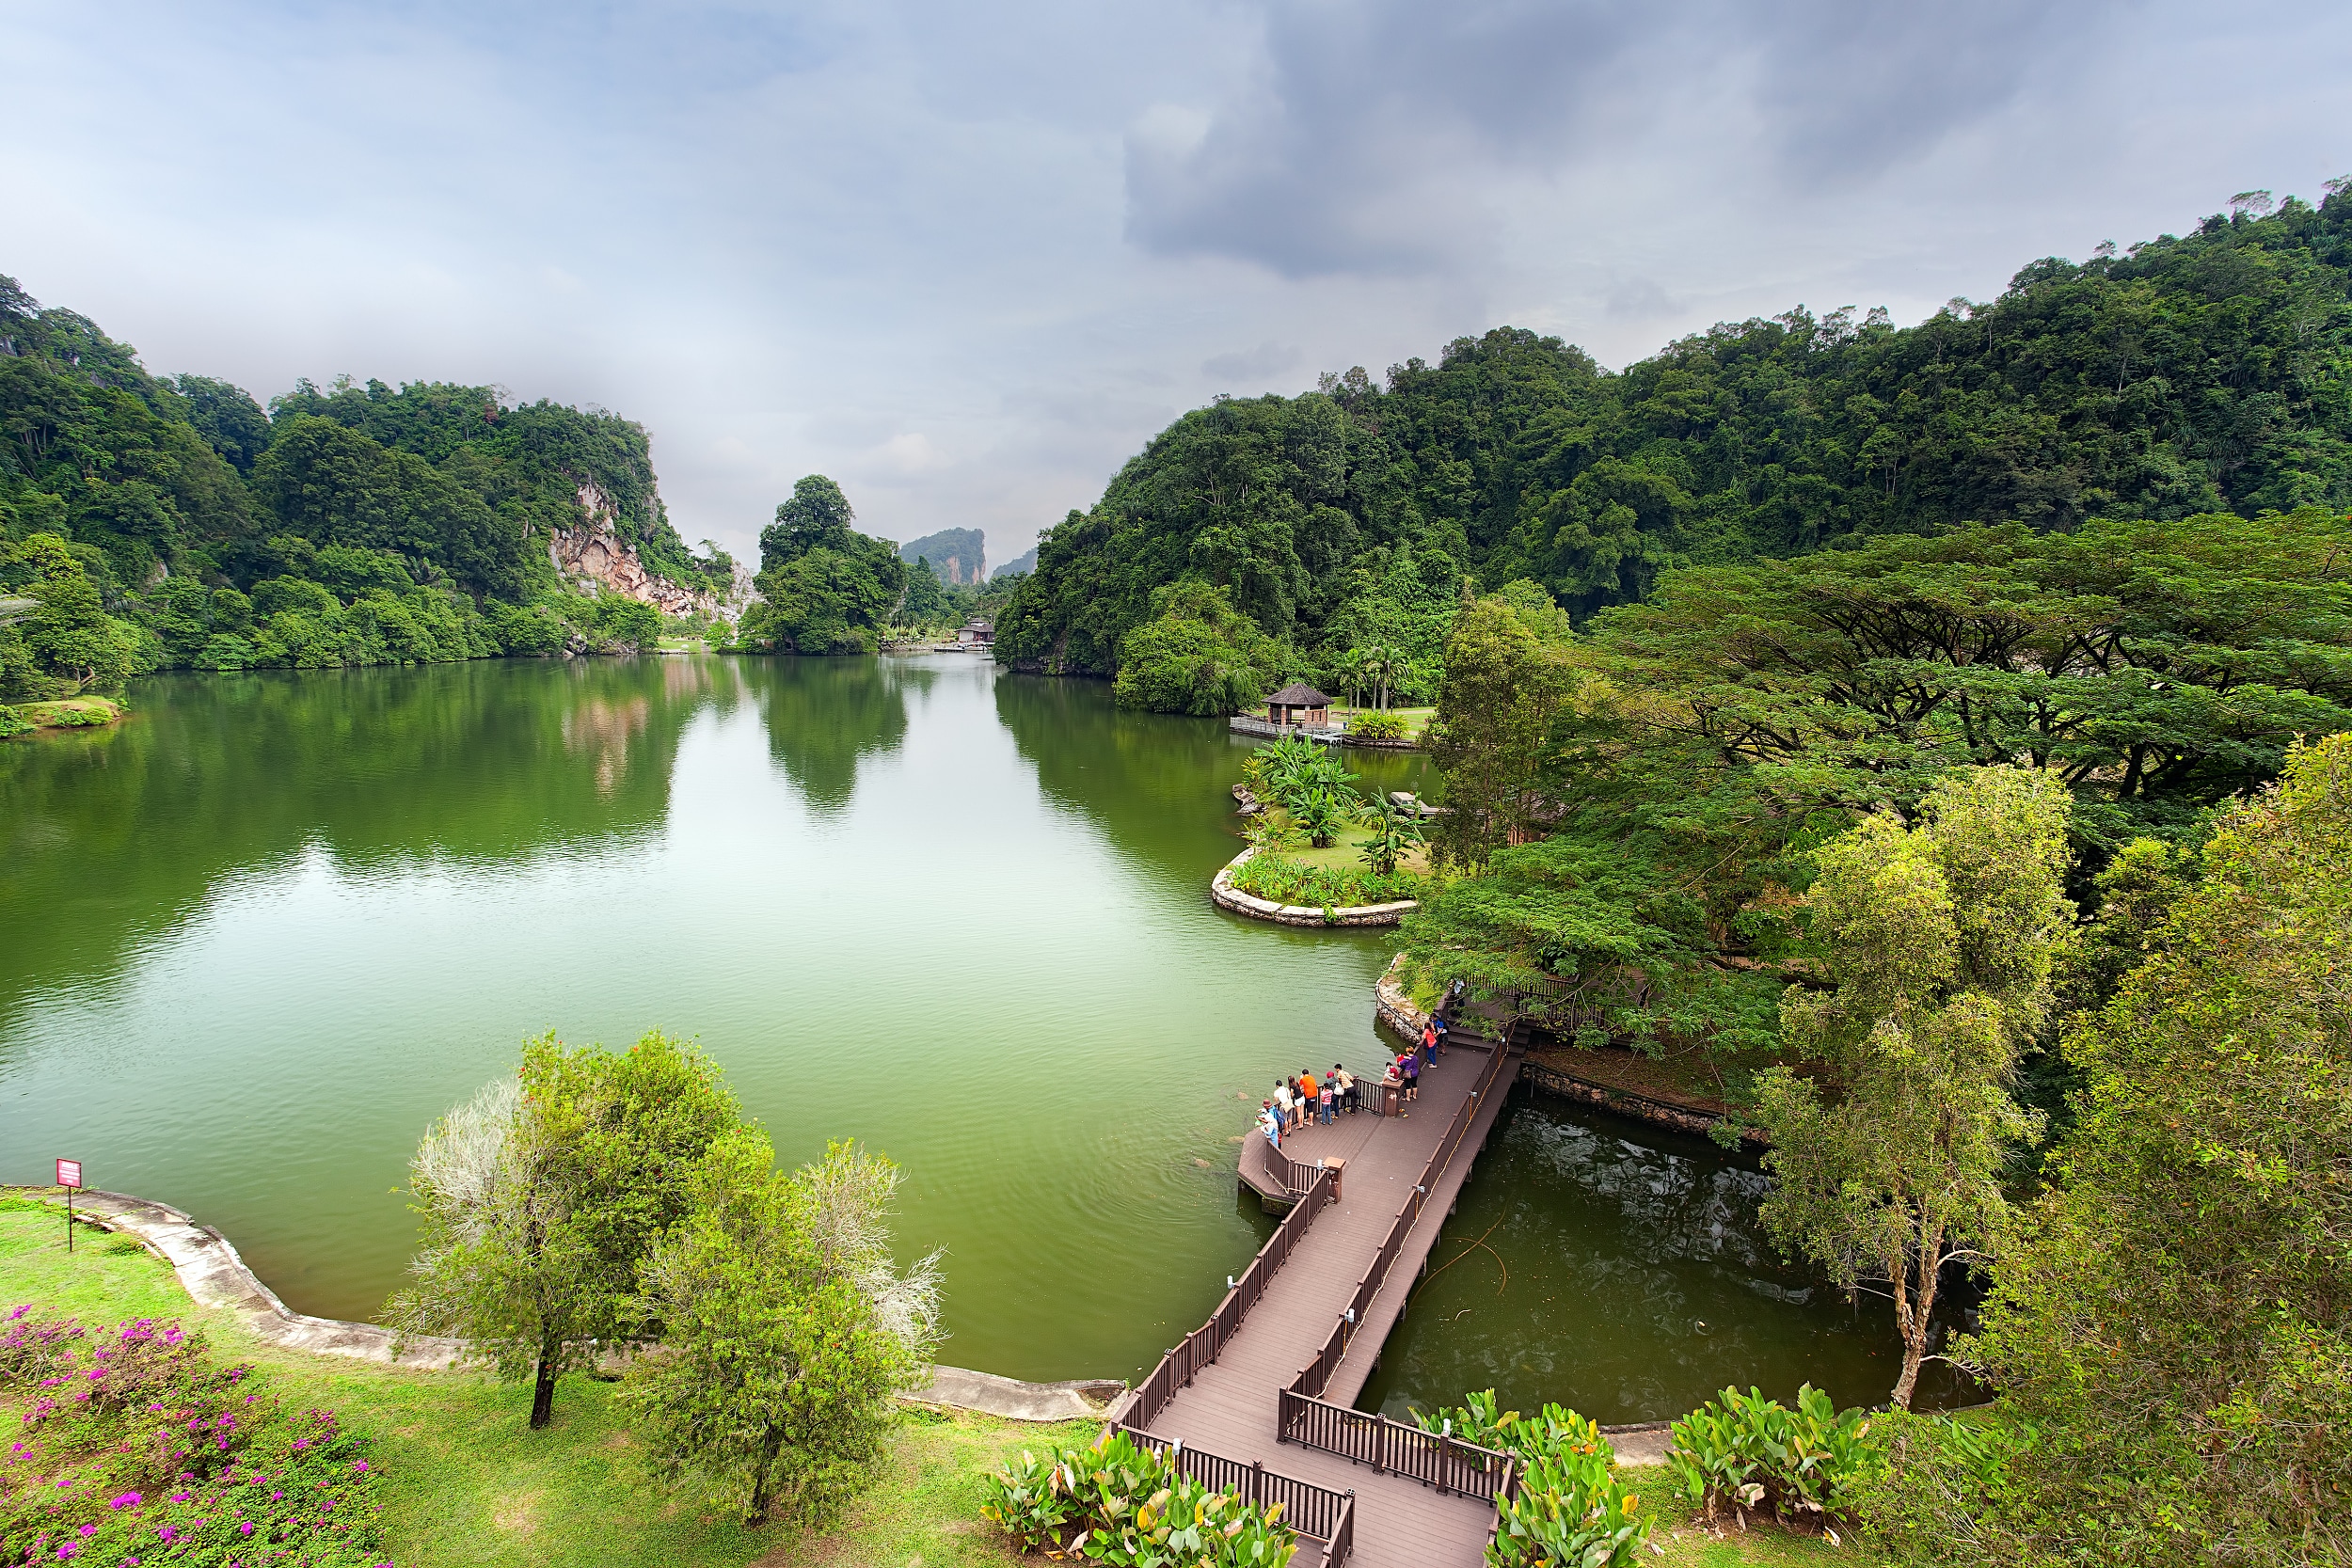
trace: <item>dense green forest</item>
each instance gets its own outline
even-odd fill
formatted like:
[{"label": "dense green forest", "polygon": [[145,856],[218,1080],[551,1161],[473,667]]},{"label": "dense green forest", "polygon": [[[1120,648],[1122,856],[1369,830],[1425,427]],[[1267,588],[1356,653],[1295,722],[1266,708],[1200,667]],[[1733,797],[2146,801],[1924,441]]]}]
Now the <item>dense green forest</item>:
[{"label": "dense green forest", "polygon": [[[2336,190],[2317,209],[2291,197],[2266,216],[2249,209],[2080,263],[2051,258],[2026,265],[1996,301],[1953,303],[1913,328],[1846,309],[1721,325],[1614,374],[1563,341],[1508,327],[1447,344],[1436,365],[1409,359],[1377,384],[1359,367],[1297,398],[1220,399],[1164,430],[1113,479],[1098,504],[1052,529],[999,626],[999,657],[1025,669],[1111,676],[1135,628],[1168,613],[1170,585],[1188,578],[1212,587],[1272,649],[1235,644],[1222,663],[1349,687],[1352,667],[1369,647],[1410,664],[1406,696],[1435,694],[1446,628],[1464,592],[1531,578],[1582,622],[1608,606],[1641,600],[1675,568],[1758,562],[1888,534],[1929,535],[1966,523],[2019,523],[2037,532],[2072,530],[2091,517],[2166,519],[2352,505],[2351,191]],[[1199,688],[1206,678],[1143,682],[1154,689]]]},{"label": "dense green forest", "polygon": [[202,376],[156,377],[84,315],[38,304],[12,279],[0,277],[0,594],[38,601],[16,626],[0,626],[0,701],[38,697],[157,669],[395,663],[646,645],[660,629],[652,608],[617,595],[585,596],[561,580],[548,552],[551,534],[590,521],[583,495],[647,568],[689,589],[724,589],[729,563],[690,553],[663,513],[644,429],[611,413],[507,401],[494,389],[444,384],[298,386],[264,408],[240,388]]}]

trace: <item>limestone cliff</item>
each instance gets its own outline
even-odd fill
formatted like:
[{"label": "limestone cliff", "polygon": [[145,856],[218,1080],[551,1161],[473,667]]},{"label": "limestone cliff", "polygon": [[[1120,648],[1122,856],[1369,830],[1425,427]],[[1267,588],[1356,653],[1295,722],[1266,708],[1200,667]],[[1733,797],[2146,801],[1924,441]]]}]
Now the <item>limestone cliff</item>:
[{"label": "limestone cliff", "polygon": [[579,483],[578,498],[586,520],[580,528],[554,531],[549,539],[549,561],[567,582],[591,581],[611,592],[645,603],[670,615],[714,614],[732,620],[739,616],[747,596],[741,571],[732,592],[723,596],[682,586],[647,569],[641,562],[635,546],[620,533],[616,507],[593,480]]}]

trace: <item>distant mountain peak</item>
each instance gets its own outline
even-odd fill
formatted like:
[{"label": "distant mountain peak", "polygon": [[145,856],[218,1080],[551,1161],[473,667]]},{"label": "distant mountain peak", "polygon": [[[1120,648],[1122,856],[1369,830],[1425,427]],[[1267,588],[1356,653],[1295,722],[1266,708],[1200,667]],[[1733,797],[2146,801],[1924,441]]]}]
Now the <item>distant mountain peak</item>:
[{"label": "distant mountain peak", "polygon": [[928,559],[940,580],[950,585],[976,585],[983,581],[987,576],[984,531],[974,529],[948,529],[916,539],[898,547],[900,560],[911,566],[919,559]]}]

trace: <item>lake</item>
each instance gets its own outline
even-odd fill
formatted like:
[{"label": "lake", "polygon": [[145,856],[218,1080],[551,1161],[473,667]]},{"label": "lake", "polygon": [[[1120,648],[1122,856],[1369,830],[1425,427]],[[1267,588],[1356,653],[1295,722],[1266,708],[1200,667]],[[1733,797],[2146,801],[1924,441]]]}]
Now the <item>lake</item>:
[{"label": "lake", "polygon": [[[1204,1315],[1271,1223],[1234,1189],[1234,1146],[1270,1077],[1306,1063],[1377,1061],[1368,990],[1388,956],[1383,934],[1282,930],[1217,912],[1205,885],[1239,845],[1228,790],[1246,750],[1216,721],[1120,713],[1105,684],[1019,677],[953,654],[918,658],[533,661],[142,680],[126,724],[0,747],[0,1180],[45,1181],[53,1156],[80,1157],[90,1184],[169,1202],[219,1227],[294,1309],[371,1319],[401,1281],[415,1227],[399,1192],[416,1140],[434,1117],[514,1065],[526,1037],[624,1046],[651,1027],[699,1039],[790,1162],[853,1136],[902,1164],[904,1250],[946,1247],[946,1361],[1021,1377],[1136,1376]],[[1546,1281],[1473,1302],[1483,1350],[1416,1306],[1374,1393],[1428,1401],[1468,1374],[1524,1402],[1614,1389],[1595,1415],[1675,1415],[1726,1372],[1788,1392],[1805,1375],[1849,1401],[1883,1398],[1892,1331],[1772,1263],[1751,1236],[1752,1189],[1716,1179],[1719,1201],[1579,1207],[1591,1183],[1710,1155],[1600,1116],[1531,1104],[1502,1127],[1438,1259],[1509,1190],[1517,1218],[1492,1239],[1552,1258]],[[1593,1280],[1638,1281],[1661,1262],[1657,1228],[1741,1239],[1677,1276],[1687,1311],[1595,1309]],[[1420,787],[1417,755],[1348,752],[1371,785]],[[1739,1357],[1709,1359],[1747,1307],[1772,1323]],[[1429,1290],[1492,1291],[1465,1261]],[[1642,1380],[1645,1362],[1673,1362],[1690,1374]]]}]

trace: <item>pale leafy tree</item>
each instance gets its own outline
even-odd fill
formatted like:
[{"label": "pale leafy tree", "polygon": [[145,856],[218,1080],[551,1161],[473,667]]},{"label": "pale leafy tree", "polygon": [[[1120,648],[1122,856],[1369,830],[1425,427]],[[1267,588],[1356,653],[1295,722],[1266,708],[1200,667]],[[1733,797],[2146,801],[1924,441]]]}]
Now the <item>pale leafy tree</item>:
[{"label": "pale leafy tree", "polygon": [[938,1255],[902,1271],[892,1261],[887,1219],[898,1172],[890,1163],[836,1143],[821,1163],[788,1174],[776,1170],[766,1135],[747,1127],[720,1139],[692,1181],[693,1210],[648,1259],[644,1272],[645,1310],[665,1324],[664,1344],[638,1364],[622,1397],[639,1413],[653,1459],[672,1473],[701,1478],[715,1501],[739,1508],[749,1524],[777,1513],[802,1523],[822,1523],[866,1481],[882,1453],[896,1393],[925,1377],[938,1335]]},{"label": "pale leafy tree", "polygon": [[1760,1215],[1775,1241],[1822,1262],[1841,1286],[1883,1291],[1891,1299],[1903,1351],[1891,1402],[1908,1409],[1927,1351],[1943,1267],[1954,1259],[1982,1260],[2007,1212],[2000,1173],[2015,1142],[2038,1135],[2039,1124],[2009,1093],[2017,1065],[2048,1013],[2053,958],[2069,936],[2071,910],[2062,889],[2069,799],[2058,780],[2035,770],[1997,767],[1964,770],[1929,791],[1915,827],[1889,814],[1868,819],[1818,850],[1819,878],[1806,897],[1831,990],[1790,987],[1781,1007],[1786,1044],[1827,1065],[1833,1094],[1786,1066],[1758,1074],[1758,1118],[1774,1144],[1766,1163],[1779,1179]]},{"label": "pale leafy tree", "polygon": [[411,1191],[424,1226],[423,1245],[411,1263],[414,1283],[392,1303],[393,1320],[408,1332],[450,1336],[505,1380],[532,1382],[532,1428],[549,1425],[556,1385],[565,1373],[592,1364],[641,1323],[636,1301],[637,1267],[657,1238],[685,1212],[687,1176],[739,1113],[707,1056],[656,1033],[617,1057],[597,1046],[570,1051],[550,1036],[527,1045],[520,1078],[495,1083],[440,1119],[425,1136],[411,1166]]},{"label": "pale leafy tree", "polygon": [[1449,641],[1434,721],[1427,731],[1427,750],[1445,776],[1445,813],[1432,833],[1439,858],[1473,870],[1485,866],[1494,850],[1540,839],[1551,812],[1542,779],[1553,722],[1566,711],[1577,684],[1565,619],[1534,585],[1513,583],[1504,593],[1477,600],[1461,610]]}]

